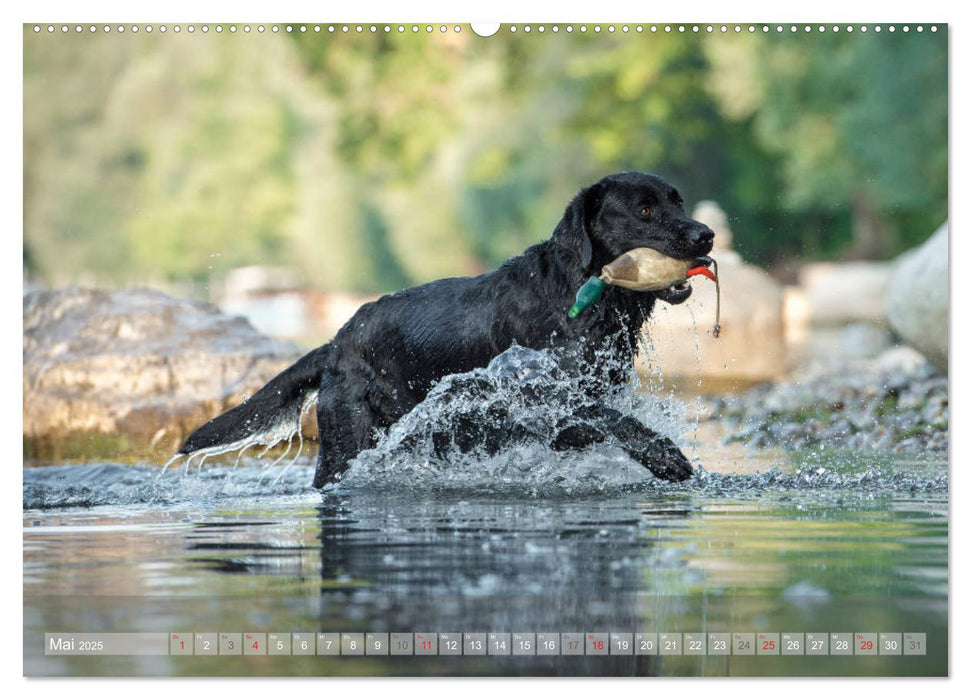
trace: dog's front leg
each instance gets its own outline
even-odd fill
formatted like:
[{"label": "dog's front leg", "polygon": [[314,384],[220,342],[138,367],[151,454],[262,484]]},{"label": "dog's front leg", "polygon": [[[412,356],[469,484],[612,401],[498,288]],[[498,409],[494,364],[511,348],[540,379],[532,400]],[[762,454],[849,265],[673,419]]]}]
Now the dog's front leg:
[{"label": "dog's front leg", "polygon": [[671,439],[660,435],[631,416],[625,416],[610,427],[610,432],[620,443],[628,454],[646,467],[657,477],[668,481],[679,482],[690,478],[693,473],[692,464]]},{"label": "dog's front leg", "polygon": [[551,444],[552,448],[557,451],[579,450],[604,441],[607,437],[607,433],[596,426],[584,421],[575,422],[569,421],[558,426],[558,432]]},{"label": "dog's front leg", "polygon": [[606,440],[608,436],[613,437],[630,456],[643,465],[657,477],[669,481],[679,482],[689,478],[694,471],[690,462],[676,445],[668,438],[660,435],[631,416],[625,416],[616,410],[596,404],[579,410],[572,419],[564,422],[552,444],[553,449],[560,451],[568,449],[581,449]]}]

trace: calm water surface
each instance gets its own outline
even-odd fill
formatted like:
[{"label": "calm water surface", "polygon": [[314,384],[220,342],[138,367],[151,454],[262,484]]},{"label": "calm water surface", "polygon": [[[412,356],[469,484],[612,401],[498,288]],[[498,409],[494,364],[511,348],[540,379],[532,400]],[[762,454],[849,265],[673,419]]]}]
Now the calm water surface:
[{"label": "calm water surface", "polygon": [[[948,507],[946,463],[864,455],[753,454],[723,451],[705,461],[710,471],[683,485],[661,484],[628,464],[618,470],[613,456],[590,454],[553,465],[542,481],[516,476],[516,465],[482,467],[465,481],[433,470],[416,480],[416,464],[387,475],[383,488],[376,471],[322,493],[309,489],[313,466],[301,459],[284,472],[255,463],[184,470],[105,464],[24,469],[24,618],[25,672],[29,675],[409,674],[776,675],[941,675],[947,673]],[[929,651],[924,657],[434,657],[425,658],[309,657],[45,657],[41,650],[44,631],[285,632],[925,632]]]}]

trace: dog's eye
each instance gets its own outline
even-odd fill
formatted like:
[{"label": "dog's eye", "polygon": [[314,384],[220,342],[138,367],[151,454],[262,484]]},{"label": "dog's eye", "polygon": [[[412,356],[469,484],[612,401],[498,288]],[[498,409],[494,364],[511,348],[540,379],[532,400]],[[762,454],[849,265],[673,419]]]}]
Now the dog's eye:
[{"label": "dog's eye", "polygon": [[642,218],[646,218],[650,217],[651,213],[651,209],[648,206],[644,206],[640,211],[640,215]]}]

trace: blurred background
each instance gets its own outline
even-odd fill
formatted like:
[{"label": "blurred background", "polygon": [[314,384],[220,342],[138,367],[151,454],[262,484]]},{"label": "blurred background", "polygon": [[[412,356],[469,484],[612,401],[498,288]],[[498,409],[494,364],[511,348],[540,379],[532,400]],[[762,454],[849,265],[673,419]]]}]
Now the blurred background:
[{"label": "blurred background", "polygon": [[[629,169],[656,172],[678,186],[694,215],[717,230],[715,255],[723,267],[722,339],[713,341],[714,291],[703,281],[684,307],[659,306],[648,368],[715,392],[776,378],[814,357],[873,356],[903,340],[947,372],[948,59],[946,26],[871,31],[763,31],[636,32],[636,25],[601,32],[504,25],[492,38],[477,37],[467,25],[369,32],[316,31],[234,32],[218,32],[24,31],[24,292],[76,285],[103,290],[145,286],[247,318],[260,333],[307,347],[324,342],[366,301],[380,294],[446,276],[480,274],[549,235],[575,191],[611,172]],[[918,246],[932,247],[902,273],[898,256]],[[698,353],[683,353],[683,332],[694,334]]]},{"label": "blurred background", "polygon": [[25,29],[25,271],[31,285],[151,283],[215,300],[233,271],[252,265],[290,267],[288,282],[307,289],[372,295],[446,276],[483,272],[548,235],[576,189],[611,172],[628,169],[653,171],[676,183],[690,203],[715,199],[729,215],[736,251],[783,281],[793,281],[803,261],[842,259],[885,260],[927,238],[947,217],[947,61],[945,33],[729,35],[512,33],[506,28],[487,40],[469,32],[323,34],[35,34]]}]

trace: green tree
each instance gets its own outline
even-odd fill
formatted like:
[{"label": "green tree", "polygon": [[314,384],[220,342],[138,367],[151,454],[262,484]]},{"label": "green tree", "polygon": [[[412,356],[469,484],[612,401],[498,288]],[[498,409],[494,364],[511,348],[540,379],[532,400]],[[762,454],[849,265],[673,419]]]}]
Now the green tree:
[{"label": "green tree", "polygon": [[790,34],[513,33],[507,28],[487,39],[464,33],[416,32],[404,32],[170,35],[36,35],[24,29],[25,266],[50,283],[82,282],[89,273],[100,283],[193,280],[200,287],[233,266],[260,264],[296,264],[313,287],[378,292],[449,275],[478,273],[550,234],[566,203],[579,188],[615,170],[655,171],[678,185],[689,204],[713,198],[730,214],[739,252],[760,264],[845,254],[886,256],[920,241],[944,219],[947,209],[947,42],[945,33]]},{"label": "green tree", "polygon": [[[735,39],[735,51],[749,54],[740,64],[723,51],[717,91],[727,112],[740,93],[742,105],[734,114],[750,120],[760,142],[783,158],[783,207],[803,217],[815,210],[849,217],[853,241],[847,252],[856,257],[885,257],[924,239],[947,217],[947,42],[946,33],[871,33],[803,34]],[[733,89],[741,82],[753,86],[747,91]],[[743,74],[733,79],[732,70]]]}]

